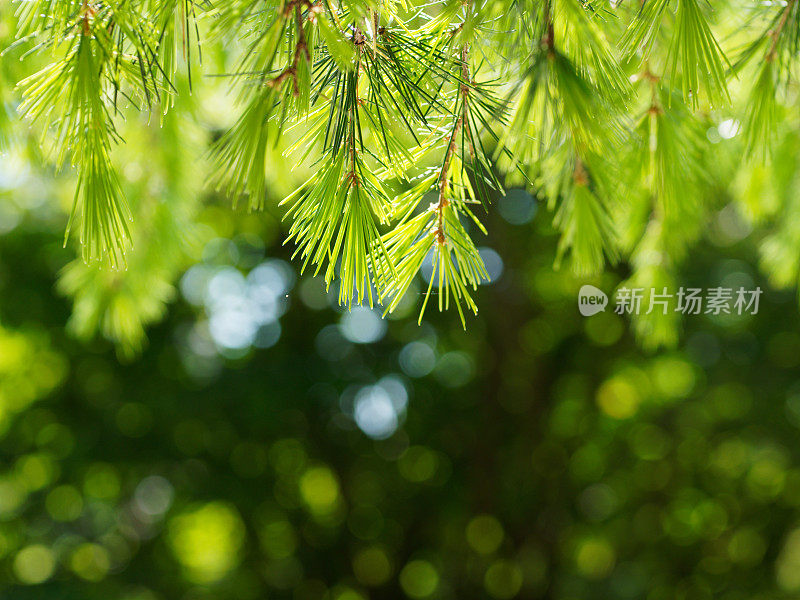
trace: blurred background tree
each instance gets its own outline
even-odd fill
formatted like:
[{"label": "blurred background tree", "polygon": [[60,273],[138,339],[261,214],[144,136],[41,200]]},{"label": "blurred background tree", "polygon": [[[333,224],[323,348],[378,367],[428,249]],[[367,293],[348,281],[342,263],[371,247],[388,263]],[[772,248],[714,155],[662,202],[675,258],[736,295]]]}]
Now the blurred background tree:
[{"label": "blurred background tree", "polygon": [[[28,71],[19,45],[3,54],[0,81],[0,555],[0,598],[242,599],[491,598],[791,599],[800,594],[800,457],[796,442],[800,418],[800,339],[795,294],[780,290],[796,277],[796,114],[777,121],[776,148],[768,162],[740,162],[749,140],[739,129],[746,117],[729,108],[700,115],[706,209],[690,259],[669,264],[672,281],[691,286],[765,289],[758,315],[696,315],[682,323],[634,322],[608,311],[585,319],[576,312],[577,290],[588,281],[607,291],[654,272],[652,250],[588,280],[554,268],[560,235],[547,215],[546,196],[515,188],[494,197],[479,250],[491,279],[474,294],[483,311],[463,329],[458,314],[429,312],[418,327],[415,318],[431,264],[390,318],[363,305],[345,311],[320,278],[298,275],[276,203],[309,177],[276,151],[266,157],[264,213],[235,209],[205,186],[209,147],[235,123],[228,81],[212,78],[176,76],[177,104],[162,120],[132,111],[117,126],[125,142],[112,152],[135,222],[126,271],[97,270],[62,248],[64,224],[74,198],[75,176],[57,172],[40,151],[39,137],[14,115],[21,98],[13,87]],[[229,73],[239,51],[210,43],[203,47],[206,73]],[[16,35],[16,16],[0,1],[0,38],[5,48]],[[641,346],[658,326],[673,340],[667,350],[644,352]]]}]

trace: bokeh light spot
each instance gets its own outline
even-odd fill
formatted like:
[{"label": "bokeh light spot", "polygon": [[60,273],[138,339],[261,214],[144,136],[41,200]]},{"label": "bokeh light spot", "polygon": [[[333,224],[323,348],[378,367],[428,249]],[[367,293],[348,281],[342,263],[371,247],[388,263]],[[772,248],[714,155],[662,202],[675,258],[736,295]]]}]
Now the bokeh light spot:
[{"label": "bokeh light spot", "polygon": [[5,480],[0,478],[0,516],[7,518],[14,515],[26,500],[27,496],[27,491],[14,479],[10,478]]},{"label": "bokeh light spot", "polygon": [[408,401],[408,394],[404,385],[398,377],[390,376],[382,379],[375,386],[366,386],[357,392],[353,401],[352,411],[354,420],[360,429],[368,436],[374,439],[382,440],[391,437],[399,427],[401,421],[404,416]]},{"label": "bokeh light spot", "polygon": [[464,352],[455,351],[444,354],[439,361],[436,367],[435,374],[436,379],[444,386],[450,388],[457,388],[462,387],[471,381],[475,374],[475,368],[474,363],[470,355]]},{"label": "bokeh light spot", "polygon": [[496,282],[501,278],[504,271],[504,263],[502,257],[493,248],[483,247],[478,249],[489,276],[489,281],[482,281],[482,285],[490,285]]},{"label": "bokeh light spot", "polygon": [[497,560],[490,565],[485,574],[484,581],[484,585],[487,591],[491,596],[500,600],[507,600],[517,595],[520,591],[523,581],[523,574],[519,565],[514,562],[506,560]]},{"label": "bokeh light spot", "polygon": [[25,584],[38,584],[44,582],[52,576],[55,568],[55,559],[53,553],[47,546],[36,544],[22,548],[16,555],[14,559],[13,566],[14,573],[19,581]]},{"label": "bokeh light spot", "polygon": [[398,416],[387,393],[377,386],[372,386],[363,389],[356,395],[354,413],[356,424],[365,434],[374,439],[385,439],[391,436],[396,430],[398,426]]},{"label": "bokeh light spot", "polygon": [[509,189],[505,196],[501,197],[498,203],[498,211],[502,218],[512,225],[523,225],[532,221],[537,212],[537,205],[535,200],[525,189]]},{"label": "bokeh light spot", "polygon": [[143,514],[150,518],[161,517],[171,506],[174,493],[173,487],[168,480],[160,476],[150,476],[143,479],[136,488],[134,495],[136,506]]},{"label": "bokeh light spot", "polygon": [[240,562],[240,552],[244,539],[244,527],[240,517],[234,508],[222,502],[212,502],[193,510],[188,511],[171,519],[168,530],[169,544],[177,560],[184,568],[189,579],[198,583],[210,583],[220,579]]},{"label": "bokeh light spot", "polygon": [[54,488],[47,496],[45,504],[48,512],[54,520],[66,522],[75,520],[80,516],[83,509],[83,500],[80,494],[73,486],[68,485],[64,485]]},{"label": "bokeh light spot", "polygon": [[273,443],[268,452],[268,459],[278,473],[284,476],[289,476],[297,474],[305,468],[308,458],[305,448],[300,440],[290,438],[277,441]]},{"label": "bokeh light spot", "polygon": [[18,460],[15,466],[15,470],[25,487],[30,491],[36,491],[48,485],[54,479],[57,472],[57,468],[50,456],[45,454],[30,454],[22,457]]},{"label": "bokeh light spot", "polygon": [[287,558],[293,555],[298,545],[298,541],[294,529],[289,521],[283,518],[278,518],[266,522],[260,527],[258,531],[262,549],[270,558],[278,560]]},{"label": "bokeh light spot", "polygon": [[727,548],[729,557],[733,563],[746,567],[754,567],[760,563],[767,549],[766,543],[763,537],[754,529],[747,526],[736,531],[731,537]]},{"label": "bokeh light spot", "polygon": [[579,543],[575,556],[578,569],[584,576],[590,579],[601,579],[609,575],[614,567],[616,559],[616,553],[608,541],[603,538],[589,538]]},{"label": "bokeh light spot", "polygon": [[83,488],[86,495],[97,499],[106,500],[116,498],[120,492],[121,486],[120,477],[117,471],[113,466],[102,463],[94,463],[88,468],[84,477]]},{"label": "bokeh light spot", "polygon": [[398,468],[402,476],[411,482],[420,483],[430,480],[435,476],[439,463],[438,455],[432,450],[423,446],[411,446],[400,457],[398,461]]},{"label": "bokeh light spot", "polygon": [[480,515],[473,518],[468,524],[466,528],[466,538],[470,546],[477,552],[481,554],[490,554],[496,552],[500,546],[504,538],[504,532],[501,524],[493,515]]},{"label": "bokeh light spot", "polygon": [[635,426],[632,430],[629,437],[631,448],[638,457],[644,460],[658,460],[664,458],[668,453],[670,446],[670,440],[667,434],[658,426],[648,423],[643,423]]},{"label": "bokeh light spot", "polygon": [[656,359],[652,365],[652,379],[656,390],[669,399],[685,398],[694,388],[696,376],[691,364],[680,358],[667,356]]},{"label": "bokeh light spot", "polygon": [[597,391],[597,402],[602,411],[613,418],[620,419],[627,419],[635,415],[638,410],[641,400],[640,394],[637,390],[627,379],[620,377],[615,377],[604,382]]},{"label": "bokeh light spot", "polygon": [[365,596],[358,591],[346,586],[336,586],[331,592],[330,597],[334,600],[367,600]]},{"label": "bokeh light spot", "polygon": [[91,582],[97,582],[102,580],[107,574],[110,568],[110,558],[106,548],[97,544],[85,543],[78,546],[72,554],[70,561],[70,565],[73,571],[81,578]]},{"label": "bokeh light spot", "polygon": [[437,571],[431,563],[425,560],[414,560],[405,565],[400,573],[399,580],[402,588],[406,595],[414,599],[426,598],[432,595],[437,589],[439,585],[439,575]]},{"label": "bokeh light spot", "polygon": [[584,328],[587,336],[594,345],[604,347],[611,346],[620,340],[625,330],[625,326],[623,320],[617,315],[608,311],[597,314],[590,319],[584,319]]},{"label": "bokeh light spot", "polygon": [[374,343],[382,339],[386,332],[387,324],[375,310],[361,306],[356,306],[350,311],[344,314],[341,320],[340,328],[344,337],[353,343],[360,344],[369,344]]},{"label": "bokeh light spot", "polygon": [[339,499],[339,484],[334,474],[328,467],[319,466],[308,469],[302,476],[300,480],[300,490],[302,498],[312,513],[323,514],[331,512],[335,507]]},{"label": "bokeh light spot", "polygon": [[608,518],[613,512],[617,506],[617,495],[610,486],[600,483],[588,487],[581,493],[578,499],[578,504],[582,512],[590,521],[599,522]]},{"label": "bokeh light spot", "polygon": [[358,551],[353,559],[353,570],[356,577],[361,584],[372,587],[380,586],[387,582],[391,577],[392,573],[392,567],[391,562],[387,554],[383,548],[379,546],[372,546]]},{"label": "bokeh light spot", "polygon": [[784,590],[790,592],[796,592],[800,591],[800,529],[794,529],[787,537],[776,562],[776,578],[779,586]]},{"label": "bokeh light spot", "polygon": [[411,342],[400,351],[399,362],[404,373],[413,378],[420,378],[425,376],[432,372],[436,365],[436,355],[431,346],[424,342]]}]

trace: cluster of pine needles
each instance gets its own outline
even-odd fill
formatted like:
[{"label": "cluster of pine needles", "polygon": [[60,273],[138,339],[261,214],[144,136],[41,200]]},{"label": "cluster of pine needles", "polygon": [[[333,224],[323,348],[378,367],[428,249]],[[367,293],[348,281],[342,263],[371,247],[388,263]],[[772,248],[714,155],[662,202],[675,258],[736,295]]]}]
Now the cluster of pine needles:
[{"label": "cluster of pine needles", "polygon": [[[709,173],[703,168],[709,115],[731,104],[730,81],[745,82],[747,101],[743,122],[746,156],[768,156],[800,44],[800,10],[797,0],[749,8],[727,54],[713,32],[715,23],[738,14],[733,2],[722,11],[703,0],[658,0],[613,4],[590,0],[226,0],[25,0],[17,3],[18,42],[29,54],[48,57],[48,64],[19,83],[22,113],[41,126],[42,142],[60,166],[71,162],[79,176],[68,232],[77,228],[85,262],[123,267],[130,244],[131,215],[111,155],[120,138],[114,126],[125,106],[164,113],[175,104],[177,69],[186,68],[190,80],[202,63],[202,43],[218,41],[239,48],[242,58],[227,78],[240,93],[238,120],[213,146],[211,185],[254,209],[262,208],[268,196],[267,163],[277,145],[314,174],[284,202],[291,243],[303,268],[337,287],[340,304],[378,304],[393,312],[409,293],[422,289],[422,316],[432,301],[442,311],[454,305],[464,323],[466,311],[477,312],[475,290],[490,278],[475,240],[486,233],[480,219],[509,185],[524,185],[551,208],[560,239],[556,262],[568,261],[576,274],[589,277],[622,257],[630,262],[640,283],[669,282],[689,245],[699,237],[708,210]],[[428,278],[419,289],[420,271]]]}]

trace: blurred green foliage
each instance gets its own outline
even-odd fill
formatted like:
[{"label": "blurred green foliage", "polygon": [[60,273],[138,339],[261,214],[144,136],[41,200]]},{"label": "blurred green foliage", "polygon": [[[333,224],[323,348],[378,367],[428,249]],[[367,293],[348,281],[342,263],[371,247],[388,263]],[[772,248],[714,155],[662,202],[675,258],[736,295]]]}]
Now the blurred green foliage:
[{"label": "blurred green foliage", "polygon": [[[353,600],[372,598],[739,599],[797,598],[800,593],[800,333],[794,297],[770,287],[755,268],[762,239],[753,239],[742,216],[768,210],[776,182],[760,187],[756,168],[739,203],[715,212],[702,244],[682,266],[681,280],[702,287],[759,285],[766,290],[758,316],[688,317],[675,351],[647,354],[634,343],[629,322],[609,311],[585,320],[575,306],[580,280],[552,269],[558,238],[533,197],[516,189],[490,213],[486,249],[496,281],[477,292],[483,311],[465,334],[456,315],[429,314],[418,328],[411,304],[386,321],[366,307],[343,312],[317,279],[297,279],[277,213],[245,214],[202,190],[207,144],[231,123],[224,85],[196,86],[183,118],[177,110],[159,124],[130,117],[121,129],[127,142],[116,154],[140,225],[127,272],[111,273],[89,269],[61,247],[64,215],[74,187],[69,174],[54,175],[23,127],[4,122],[0,170],[0,599],[242,600],[266,598]],[[731,166],[743,140],[735,136],[717,140],[719,181],[744,177]],[[0,120],[13,110],[16,58],[2,58]],[[267,181],[274,200],[291,188],[287,165],[276,156]],[[793,163],[797,135],[787,133],[782,175],[787,189],[796,184]],[[632,275],[622,266],[592,281],[607,292]],[[206,55],[224,71],[225,49]],[[11,15],[1,15],[0,37],[9,36]],[[144,346],[144,328],[152,323],[149,346]],[[792,236],[788,221],[776,235]]]},{"label": "blurred green foliage", "polygon": [[[43,223],[33,210],[1,239],[0,346],[0,574],[3,598],[290,598],[295,599],[420,598],[790,598],[800,591],[800,460],[795,443],[800,422],[798,319],[791,296],[769,289],[760,314],[743,321],[689,317],[681,346],[674,352],[645,355],[636,346],[624,320],[610,311],[585,320],[574,310],[578,282],[549,268],[556,249],[554,235],[515,225],[491,243],[506,259],[503,275],[480,295],[497,310],[485,311],[464,334],[455,315],[430,317],[419,328],[407,319],[383,321],[374,312],[342,312],[314,280],[298,284],[274,235],[266,229],[209,241],[199,262],[182,279],[180,295],[139,360],[120,365],[109,342],[77,343],[62,327],[70,309],[53,285],[64,258],[58,222]],[[233,338],[213,336],[215,277],[235,288],[237,281],[284,281],[278,332],[243,346]],[[752,246],[745,241],[724,251],[707,244],[685,276],[708,285],[736,278],[754,278]],[[247,229],[251,216],[222,219],[222,235]],[[210,202],[209,215],[226,214]],[[199,303],[195,281],[205,282]],[[620,273],[597,283],[607,288]]]},{"label": "blurred green foliage", "polygon": [[[691,317],[676,351],[647,355],[635,345],[626,320],[608,311],[585,320],[574,306],[580,281],[551,269],[557,235],[535,215],[535,202],[521,192],[499,206],[488,243],[505,260],[501,277],[479,292],[488,309],[463,333],[456,315],[430,315],[420,327],[402,315],[386,321],[370,310],[341,311],[318,280],[297,280],[273,219],[231,212],[210,196],[199,205],[200,250],[181,280],[179,294],[138,360],[121,364],[107,340],[79,342],[63,327],[71,309],[54,284],[68,257],[60,246],[61,226],[44,201],[25,206],[26,185],[55,194],[62,183],[30,166],[22,186],[4,191],[20,203],[19,217],[0,239],[0,574],[3,598],[248,599],[463,598],[790,598],[800,592],[800,458],[796,443],[800,417],[800,339],[794,298],[758,279],[752,241],[720,244],[714,233],[685,269],[684,280],[706,287],[734,281],[767,289],[759,315],[737,318]],[[607,291],[627,276],[620,270],[594,282]],[[263,310],[260,325],[246,319]]]}]

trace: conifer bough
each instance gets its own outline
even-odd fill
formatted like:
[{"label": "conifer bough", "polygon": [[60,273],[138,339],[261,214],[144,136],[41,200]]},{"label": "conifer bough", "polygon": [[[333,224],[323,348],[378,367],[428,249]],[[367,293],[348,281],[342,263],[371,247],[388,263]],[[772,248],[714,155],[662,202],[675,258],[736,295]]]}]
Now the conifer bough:
[{"label": "conifer bough", "polygon": [[[124,108],[166,113],[176,100],[175,76],[184,72],[197,85],[204,43],[238,46],[241,58],[227,79],[240,94],[239,120],[211,148],[214,171],[209,183],[236,201],[246,199],[252,209],[262,208],[267,196],[265,166],[272,147],[280,142],[297,161],[313,167],[313,176],[282,203],[290,223],[288,238],[303,269],[337,283],[340,304],[379,303],[391,312],[411,289],[427,258],[433,265],[420,316],[431,301],[443,310],[454,305],[463,323],[466,311],[478,311],[472,294],[489,277],[475,242],[485,232],[480,218],[508,185],[525,185],[549,206],[561,235],[556,262],[568,261],[579,276],[598,274],[607,262],[625,258],[633,267],[632,282],[652,286],[672,281],[689,245],[697,240],[717,200],[712,141],[705,130],[724,120],[743,132],[740,160],[768,168],[777,139],[798,124],[785,116],[792,97],[800,36],[798,0],[770,3],[657,0],[611,3],[592,0],[321,0],[113,0],[107,1],[21,0],[16,3],[17,44],[26,48],[29,63],[47,60],[41,69],[19,82],[20,112],[41,127],[43,145],[60,165],[70,162],[79,175],[68,233],[78,228],[84,261],[124,266],[133,224],[111,156],[121,140],[114,128]],[[787,243],[800,252],[800,235],[781,230],[765,242],[765,263],[785,261]],[[670,340],[675,327],[643,320],[637,324],[655,345]],[[797,260],[780,271],[787,281],[797,277]]]}]

